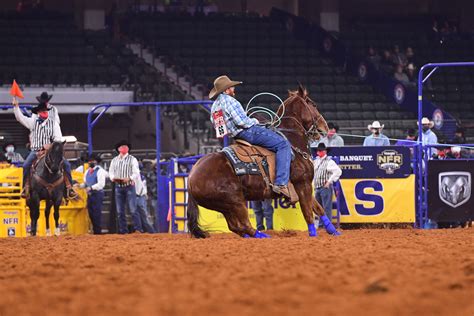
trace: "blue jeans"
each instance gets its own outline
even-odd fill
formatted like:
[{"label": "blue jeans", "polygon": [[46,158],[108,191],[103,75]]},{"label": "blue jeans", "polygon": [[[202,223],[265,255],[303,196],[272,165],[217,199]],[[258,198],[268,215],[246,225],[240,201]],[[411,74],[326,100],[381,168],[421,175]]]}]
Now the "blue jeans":
[{"label": "blue jeans", "polygon": [[240,132],[236,137],[244,140],[254,145],[261,146],[276,153],[276,174],[275,185],[287,185],[289,180],[291,159],[291,145],[286,139],[271,130],[257,125],[251,127]]},{"label": "blue jeans", "polygon": [[316,200],[321,204],[325,211],[326,216],[331,220],[332,220],[332,204],[333,186],[331,185],[330,184],[329,188],[322,187],[320,188],[316,188]]},{"label": "blue jeans", "polygon": [[136,198],[137,200],[137,211],[139,214],[139,218],[140,216],[142,230],[146,231],[148,233],[156,233],[156,231],[154,227],[148,210],[147,205],[146,195],[138,196],[138,194]]},{"label": "blue jeans", "polygon": [[[30,173],[31,167],[34,161],[36,160],[37,156],[37,152],[33,151],[31,151],[25,160],[23,164],[23,183],[25,183],[26,178]],[[63,159],[63,167],[67,177],[71,185],[73,184],[72,179],[71,170],[71,166],[68,160],[67,159]]]},{"label": "blue jeans", "polygon": [[102,209],[104,194],[103,190],[99,191],[93,190],[88,193],[87,206],[89,215],[93,228],[93,234],[101,234],[101,225]]},{"label": "blue jeans", "polygon": [[270,199],[266,199],[262,201],[252,201],[251,203],[251,207],[253,210],[256,218],[257,230],[265,230],[265,227],[263,223],[263,219],[265,218],[266,225],[268,230],[273,230],[273,216],[274,210],[272,206],[272,200]]},{"label": "blue jeans", "polygon": [[130,185],[123,187],[115,186],[115,197],[117,216],[117,220],[119,228],[119,234],[124,234],[128,233],[127,223],[125,210],[127,204],[132,218],[134,230],[142,232],[140,219],[139,215],[137,211],[137,206],[135,186]]}]

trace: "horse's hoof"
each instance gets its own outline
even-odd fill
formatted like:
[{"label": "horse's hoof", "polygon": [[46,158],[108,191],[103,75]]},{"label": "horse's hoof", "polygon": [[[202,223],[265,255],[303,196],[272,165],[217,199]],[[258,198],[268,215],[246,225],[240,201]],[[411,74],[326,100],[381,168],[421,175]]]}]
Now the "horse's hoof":
[{"label": "horse's hoof", "polygon": [[330,234],[333,236],[338,236],[342,235],[342,233],[336,230],[336,231]]},{"label": "horse's hoof", "polygon": [[251,237],[247,234],[245,234],[241,237],[245,238],[249,238]]},{"label": "horse's hoof", "polygon": [[312,224],[308,224],[308,229],[309,237],[317,237],[318,235],[317,236],[317,231],[315,226],[313,222]]},{"label": "horse's hoof", "polygon": [[261,239],[266,238],[270,238],[270,236],[264,233],[257,230],[254,236],[254,238],[257,238]]},{"label": "horse's hoof", "polygon": [[55,235],[56,236],[60,236],[60,228],[55,228],[54,236]]},{"label": "horse's hoof", "polygon": [[46,236],[50,237],[51,235],[51,231],[52,230],[48,229],[46,231]]}]

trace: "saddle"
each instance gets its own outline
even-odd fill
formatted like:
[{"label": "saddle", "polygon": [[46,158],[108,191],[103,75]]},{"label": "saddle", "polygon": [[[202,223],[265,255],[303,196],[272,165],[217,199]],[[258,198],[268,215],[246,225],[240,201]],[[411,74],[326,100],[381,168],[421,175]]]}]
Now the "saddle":
[{"label": "saddle", "polygon": [[[234,171],[237,176],[246,175],[261,175],[266,183],[267,189],[271,191],[271,187],[274,183],[276,175],[276,160],[275,153],[265,148],[255,145],[253,145],[241,139],[235,139],[236,143],[224,148],[223,150],[234,169]],[[298,197],[293,185],[290,181],[288,187],[290,191],[291,201],[298,201]]]}]

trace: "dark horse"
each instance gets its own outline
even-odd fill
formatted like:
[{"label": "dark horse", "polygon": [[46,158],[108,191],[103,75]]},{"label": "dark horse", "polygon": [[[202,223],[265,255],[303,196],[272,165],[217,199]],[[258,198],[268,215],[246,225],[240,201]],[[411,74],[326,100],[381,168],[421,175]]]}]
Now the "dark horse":
[{"label": "dark horse", "polygon": [[30,210],[31,226],[31,236],[35,236],[37,232],[37,223],[40,211],[40,201],[45,199],[46,203],[45,213],[46,221],[46,227],[47,235],[50,235],[49,218],[51,207],[54,206],[55,234],[58,237],[60,233],[59,224],[59,210],[63,197],[65,186],[63,172],[63,143],[58,142],[54,142],[46,151],[45,155],[37,160],[34,168],[32,168],[30,192],[26,202]]},{"label": "dark horse", "polygon": [[[188,216],[188,227],[191,234],[198,238],[205,238],[209,235],[199,227],[198,220],[199,214],[198,205],[217,211],[223,214],[231,231],[243,237],[250,236],[257,237],[255,229],[251,226],[245,201],[252,200],[261,200],[275,197],[271,190],[265,190],[266,185],[261,175],[254,175],[236,176],[224,153],[219,152],[205,155],[194,165],[189,176],[188,189],[189,195],[187,212]],[[314,172],[312,159],[308,146],[309,141],[320,139],[320,133],[326,133],[328,129],[326,122],[317,109],[315,103],[309,98],[306,90],[300,86],[297,91],[290,91],[289,96],[278,110],[277,115],[283,114],[279,128],[286,136],[291,144],[295,157],[291,164],[290,179],[293,184],[298,195],[303,215],[310,231],[310,236],[315,236],[314,224],[314,213],[320,216],[324,215],[324,210],[315,199],[313,195],[312,184]],[[325,225],[327,231],[332,234],[337,234],[334,226],[326,220]]]}]

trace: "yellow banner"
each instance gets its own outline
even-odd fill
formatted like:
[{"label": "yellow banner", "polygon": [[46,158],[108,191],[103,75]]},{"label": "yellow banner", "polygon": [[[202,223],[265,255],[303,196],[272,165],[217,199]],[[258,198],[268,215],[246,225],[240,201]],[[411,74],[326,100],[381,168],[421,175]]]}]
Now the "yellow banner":
[{"label": "yellow banner", "polygon": [[[341,186],[343,190],[340,201],[340,205],[341,215],[340,219],[341,223],[411,223],[415,221],[415,200],[414,187],[415,176],[412,175],[407,178],[397,179],[345,179],[341,180]],[[307,226],[300,209],[299,203],[294,207],[290,207],[279,199],[273,201],[274,211],[274,230],[290,229],[297,230],[307,230]],[[199,222],[204,229],[215,232],[229,232],[227,224],[222,214],[217,212],[200,207],[200,217]],[[253,226],[256,227],[254,213],[250,208],[249,216]],[[336,214],[335,208],[332,214]],[[183,211],[180,215],[185,216]]]}]

